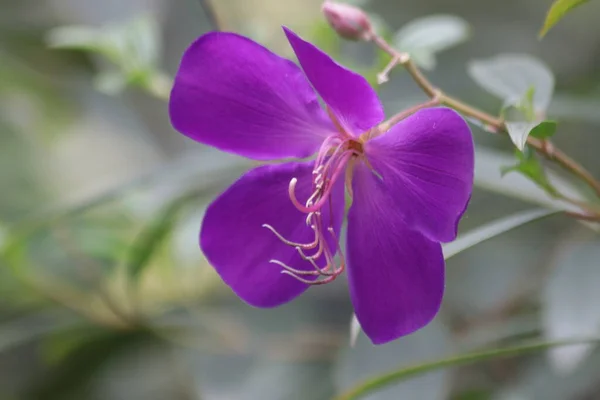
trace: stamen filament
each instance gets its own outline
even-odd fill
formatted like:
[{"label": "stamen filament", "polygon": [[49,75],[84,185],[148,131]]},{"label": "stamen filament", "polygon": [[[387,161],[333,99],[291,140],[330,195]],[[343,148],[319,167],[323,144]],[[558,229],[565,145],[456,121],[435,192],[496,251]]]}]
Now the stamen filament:
[{"label": "stamen filament", "polygon": [[314,242],[306,244],[294,242],[290,241],[286,239],[276,230],[270,225],[268,224],[263,224],[262,227],[268,229],[272,232],[285,244],[289,246],[295,247],[299,247],[305,249],[311,249],[315,248],[318,244],[318,238],[316,237]]},{"label": "stamen filament", "polygon": [[305,213],[310,213],[319,210],[325,203],[328,200],[335,183],[340,174],[345,171],[345,166],[348,160],[352,157],[353,153],[349,152],[344,154],[343,158],[339,162],[339,164],[336,168],[331,178],[325,182],[327,186],[321,195],[319,200],[315,204],[307,206],[302,205],[298,200],[295,194],[295,189],[297,182],[297,178],[293,178],[290,182],[288,190],[291,201],[298,210]]},{"label": "stamen filament", "polygon": [[334,280],[338,276],[332,276],[319,280],[312,281],[301,277],[287,270],[284,270],[280,273],[284,274],[292,276],[292,277],[301,282],[310,285],[320,285],[328,283]]},{"label": "stamen filament", "polygon": [[[314,240],[309,243],[299,243],[285,238],[272,226],[268,224],[261,225],[270,230],[283,244],[295,248],[301,260],[310,264],[310,268],[304,269],[293,267],[279,260],[272,259],[268,262],[278,265],[282,269],[280,273],[288,275],[303,283],[310,285],[319,285],[334,281],[345,269],[346,261],[342,253],[340,244],[332,223],[334,212],[332,201],[332,194],[336,183],[342,174],[346,172],[347,166],[352,165],[355,156],[362,154],[362,144],[349,134],[343,130],[343,126],[331,112],[333,121],[341,133],[333,135],[325,139],[318,153],[312,173],[312,193],[303,205],[296,196],[296,187],[299,179],[295,177],[290,180],[288,192],[291,201],[295,208],[306,215],[305,223],[314,231]],[[328,227],[324,221],[322,211],[323,206],[328,206]],[[336,252],[340,254],[339,265],[335,261]],[[311,250],[312,255],[307,254],[307,250]],[[345,185],[349,184],[347,175]],[[331,240],[336,244],[332,247]],[[327,237],[328,233],[332,238]]]}]

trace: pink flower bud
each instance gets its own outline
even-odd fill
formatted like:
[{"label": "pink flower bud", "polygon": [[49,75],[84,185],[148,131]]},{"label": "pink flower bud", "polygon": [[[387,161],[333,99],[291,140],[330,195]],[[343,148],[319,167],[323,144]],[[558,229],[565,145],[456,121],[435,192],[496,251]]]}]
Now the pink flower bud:
[{"label": "pink flower bud", "polygon": [[347,4],[326,1],[322,7],[322,11],[326,19],[335,31],[342,37],[352,40],[365,40],[368,34],[371,30],[371,24],[368,17],[365,12],[358,8]]}]

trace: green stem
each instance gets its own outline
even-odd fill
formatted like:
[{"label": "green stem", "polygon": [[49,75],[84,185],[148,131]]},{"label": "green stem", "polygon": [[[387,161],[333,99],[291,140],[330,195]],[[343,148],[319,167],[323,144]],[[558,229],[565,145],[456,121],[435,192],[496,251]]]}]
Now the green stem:
[{"label": "green stem", "polygon": [[358,399],[391,385],[412,377],[441,368],[456,366],[462,366],[497,358],[511,357],[523,354],[540,351],[555,347],[579,344],[587,344],[600,342],[600,337],[592,338],[578,338],[554,341],[542,341],[501,348],[479,352],[469,353],[399,369],[374,378],[369,379],[357,385],[351,389],[335,397],[333,400],[351,400]]}]

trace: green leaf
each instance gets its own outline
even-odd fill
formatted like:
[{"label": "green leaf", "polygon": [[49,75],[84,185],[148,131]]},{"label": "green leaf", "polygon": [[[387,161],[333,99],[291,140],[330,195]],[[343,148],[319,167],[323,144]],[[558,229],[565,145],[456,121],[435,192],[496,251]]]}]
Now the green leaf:
[{"label": "green leaf", "polygon": [[[577,335],[600,334],[600,292],[597,285],[600,280],[600,270],[599,266],[600,254],[600,242],[597,234],[586,238],[578,237],[560,247],[559,253],[553,258],[555,266],[542,293],[542,317],[545,337],[549,340],[559,340]],[[594,350],[592,345],[582,345],[554,350],[550,352],[550,359],[554,367],[561,372],[571,372]]]},{"label": "green leaf", "polygon": [[193,194],[183,196],[174,201],[168,206],[138,235],[130,249],[127,259],[127,267],[128,275],[135,280],[137,279],[149,264],[153,256],[168,237],[174,227],[177,215],[188,202],[197,196]]},{"label": "green leaf", "polygon": [[554,135],[556,131],[557,127],[557,123],[555,121],[547,120],[548,121],[543,121],[536,126],[530,131],[529,135],[541,139],[545,139],[550,137]]},{"label": "green leaf", "polygon": [[535,89],[532,85],[519,100],[513,104],[505,104],[501,111],[501,117],[506,121],[505,124],[507,131],[511,140],[520,151],[523,151],[529,135],[533,128],[537,126],[539,122],[536,117],[536,113],[534,103]]},{"label": "green leaf", "polygon": [[108,52],[102,37],[102,32],[98,29],[93,27],[73,25],[55,28],[48,33],[47,38],[48,45],[52,48],[62,49],[83,50],[93,52],[101,53],[106,56],[112,55]]},{"label": "green leaf", "polygon": [[447,260],[457,254],[487,240],[528,223],[546,217],[559,211],[557,210],[537,209],[519,213],[499,219],[479,227],[461,235],[454,241],[443,245],[444,260]]},{"label": "green leaf", "polygon": [[513,142],[519,151],[523,151],[529,135],[532,129],[537,126],[535,122],[506,122],[505,125],[512,142]]},{"label": "green leaf", "polygon": [[536,118],[534,102],[535,93],[535,89],[532,85],[517,102],[515,101],[511,103],[505,103],[501,109],[500,115],[505,121],[518,122],[534,122]]},{"label": "green leaf", "polygon": [[355,386],[351,389],[334,398],[334,400],[351,400],[363,398],[368,395],[379,391],[388,386],[416,376],[443,368],[462,366],[484,361],[517,356],[529,353],[541,351],[560,346],[568,346],[576,344],[596,343],[600,342],[600,337],[592,337],[590,338],[571,339],[559,341],[540,341],[527,343],[478,352],[468,353],[411,366],[406,368],[402,368],[364,381]]},{"label": "green leaf", "polygon": [[455,46],[467,40],[469,36],[469,26],[467,22],[459,17],[451,15],[433,15],[414,20],[406,25],[394,35],[394,44],[402,51],[409,53],[415,62],[422,67],[426,69],[433,69],[436,65],[436,53]]},{"label": "green leaf", "polygon": [[568,13],[576,7],[585,3],[590,0],[556,0],[552,5],[549,10],[547,14],[545,19],[544,24],[539,34],[540,38],[544,37],[550,29]]},{"label": "green leaf", "polygon": [[535,102],[534,104],[535,96],[535,87],[531,86],[526,92],[519,106],[524,113],[528,121],[531,121],[535,119]]},{"label": "green leaf", "polygon": [[[560,199],[553,197],[531,180],[521,174],[510,174],[503,176],[499,170],[514,161],[514,155],[502,152],[481,146],[477,146],[475,162],[475,184],[478,188],[501,195],[506,196],[530,203],[550,208],[581,212],[581,209]],[[554,173],[550,170],[547,175],[557,189],[563,194],[571,198],[583,201],[586,199],[572,182]]]},{"label": "green leaf", "polygon": [[552,98],[554,87],[554,76],[550,69],[541,61],[531,56],[523,54],[503,54],[484,60],[473,60],[468,65],[468,73],[481,87],[490,93],[502,99],[506,105],[519,104],[527,95],[533,86],[534,91],[532,101],[536,113],[542,113],[546,111]]},{"label": "green leaf", "polygon": [[509,172],[515,171],[520,173],[528,178],[552,196],[556,196],[558,192],[550,182],[542,166],[539,162],[534,153],[529,149],[525,149],[525,151],[516,151],[515,155],[518,161],[516,165],[509,167],[505,167],[500,170],[503,175]]}]

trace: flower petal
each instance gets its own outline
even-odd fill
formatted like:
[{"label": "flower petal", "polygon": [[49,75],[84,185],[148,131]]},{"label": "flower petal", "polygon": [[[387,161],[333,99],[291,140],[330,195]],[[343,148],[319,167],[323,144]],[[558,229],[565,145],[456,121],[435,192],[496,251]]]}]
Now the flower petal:
[{"label": "flower petal", "polygon": [[[261,166],[246,173],[210,205],[205,215],[200,234],[201,247],[206,257],[223,279],[239,297],[251,305],[259,307],[273,307],[289,301],[306,290],[309,286],[282,272],[282,267],[268,261],[273,259],[278,260],[293,268],[301,270],[314,270],[311,264],[301,258],[295,248],[284,244],[269,230],[261,226],[268,223],[287,239],[298,242],[308,243],[313,241],[315,233],[305,224],[306,216],[294,207],[288,195],[288,184],[293,177],[298,178],[296,193],[300,201],[308,199],[312,186],[312,173],[313,163],[291,163]],[[339,235],[344,209],[344,197],[343,184],[338,184],[332,195],[332,216],[329,212],[329,207],[323,207],[322,213],[324,224],[332,223],[335,232]],[[329,240],[330,249],[335,250],[336,242]]]},{"label": "flower petal", "polygon": [[459,221],[466,209],[472,191],[474,172],[474,147],[469,127],[460,115],[451,109],[443,108],[433,108],[420,111],[400,122],[383,135],[368,142],[365,148],[370,163],[383,178],[384,183],[390,192],[394,193],[396,200],[396,206],[403,215],[405,224],[435,241],[447,242],[455,239]]},{"label": "flower petal", "polygon": [[404,222],[404,216],[400,213],[395,191],[391,190],[364,165],[358,165],[354,170],[353,186],[354,198],[348,217],[347,243],[348,273],[352,303],[361,326],[373,343],[382,344],[411,333],[426,325],[438,312],[443,297],[444,285],[444,262],[440,244],[430,240],[421,234],[408,228]]},{"label": "flower petal", "polygon": [[301,65],[303,70],[315,89],[344,125],[351,130],[353,134],[358,135],[381,122],[384,118],[384,113],[382,105],[376,93],[369,84],[361,75],[349,70],[335,62],[332,58],[310,43],[304,40],[290,30],[283,27],[288,39]]},{"label": "flower petal", "polygon": [[222,150],[248,157],[261,160],[309,156],[315,152],[325,136],[335,128],[321,107],[316,95],[300,69],[292,62],[278,56],[251,40],[233,33],[213,32],[200,37],[187,50],[183,56],[171,94],[169,107],[172,124],[178,131],[195,140]]}]

